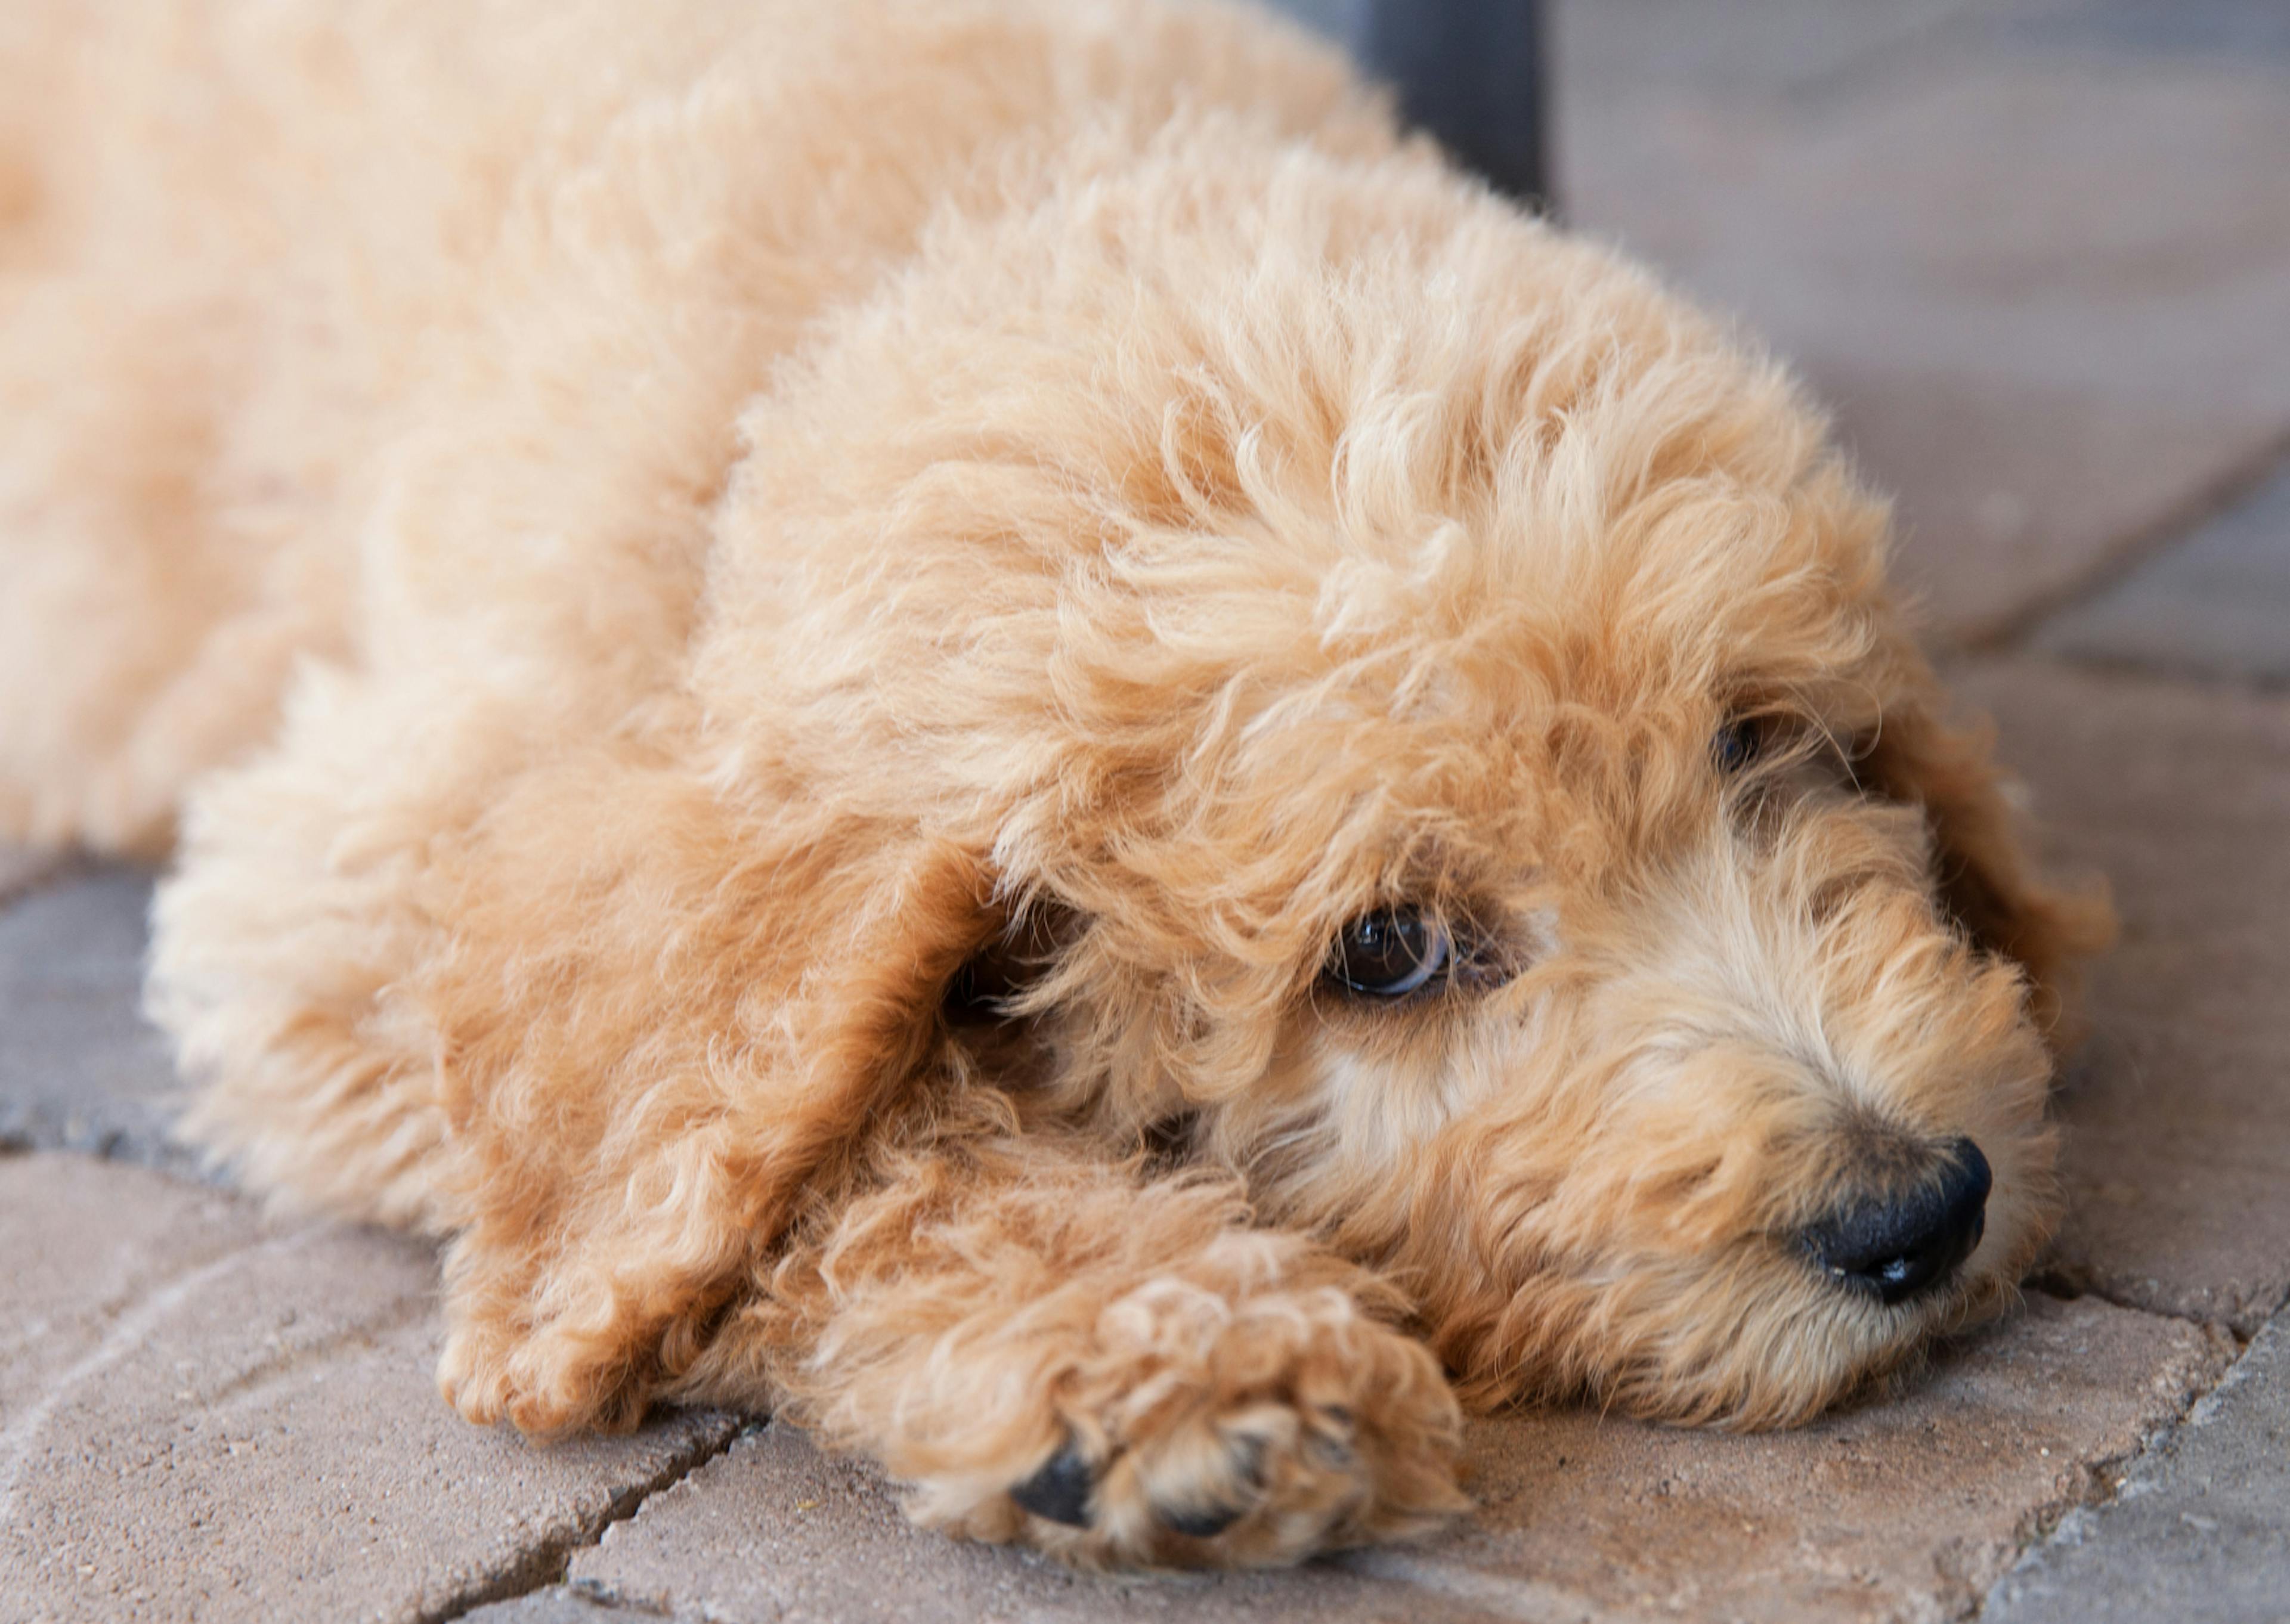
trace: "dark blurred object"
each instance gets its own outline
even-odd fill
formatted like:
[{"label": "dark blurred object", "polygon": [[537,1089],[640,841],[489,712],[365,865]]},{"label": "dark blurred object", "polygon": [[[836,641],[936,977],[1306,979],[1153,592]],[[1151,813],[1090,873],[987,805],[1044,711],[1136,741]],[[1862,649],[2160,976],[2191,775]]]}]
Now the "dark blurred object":
[{"label": "dark blurred object", "polygon": [[1372,73],[1397,88],[1406,119],[1434,135],[1445,148],[1504,192],[1542,211],[1553,203],[1547,170],[1545,51],[1541,0],[1359,0],[1352,17],[1355,51]]}]

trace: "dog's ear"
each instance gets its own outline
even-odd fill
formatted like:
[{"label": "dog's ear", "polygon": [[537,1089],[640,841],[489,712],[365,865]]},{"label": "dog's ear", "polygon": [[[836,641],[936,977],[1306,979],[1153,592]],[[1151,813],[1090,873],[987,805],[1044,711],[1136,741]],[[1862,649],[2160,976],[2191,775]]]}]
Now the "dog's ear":
[{"label": "dog's ear", "polygon": [[455,858],[437,901],[453,950],[415,991],[442,1038],[441,1076],[453,1133],[456,1236],[446,1264],[452,1329],[439,1374],[449,1397],[473,1420],[505,1415],[534,1434],[635,1424],[653,1393],[698,1356],[710,1318],[758,1266],[801,1196],[920,1064],[936,1037],[945,986],[997,926],[983,865],[973,853],[917,832],[781,804],[767,811],[733,807],[693,774],[603,761],[527,777]]},{"label": "dog's ear", "polygon": [[2057,1048],[2071,1039],[2078,964],[2110,943],[2115,932],[2111,910],[2101,892],[2068,891],[2044,882],[2024,851],[1994,757],[1992,727],[1951,725],[1943,718],[1937,692],[1886,710],[1880,731],[1855,767],[1862,782],[1890,798],[1922,806],[1934,842],[1934,867],[1941,903],[1978,946],[2022,964],[2030,979],[2032,1013]]}]

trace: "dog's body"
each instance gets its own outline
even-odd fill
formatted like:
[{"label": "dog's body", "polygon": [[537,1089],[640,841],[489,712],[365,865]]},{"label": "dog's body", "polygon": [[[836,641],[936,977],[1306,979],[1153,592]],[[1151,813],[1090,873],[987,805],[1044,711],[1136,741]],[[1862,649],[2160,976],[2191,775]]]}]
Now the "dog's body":
[{"label": "dog's body", "polygon": [[0,834],[151,852],[181,841],[158,907],[150,1005],[204,1087],[194,1127],[258,1185],[332,1212],[451,1235],[445,1389],[466,1413],[542,1433],[629,1422],[656,1398],[780,1406],[889,1464],[933,1523],[1093,1560],[1259,1563],[1419,1527],[1454,1507],[1455,1399],[1590,1393],[1641,1413],[1749,1425],[1800,1419],[2009,1291],[2050,1222],[2046,1028],[2090,918],[2026,877],[1979,745],[1954,733],[1882,587],[1883,526],[1784,378],[1605,255],[1530,221],[1397,137],[1328,53],[1246,13],[1062,4],[53,4],[0,27]]}]

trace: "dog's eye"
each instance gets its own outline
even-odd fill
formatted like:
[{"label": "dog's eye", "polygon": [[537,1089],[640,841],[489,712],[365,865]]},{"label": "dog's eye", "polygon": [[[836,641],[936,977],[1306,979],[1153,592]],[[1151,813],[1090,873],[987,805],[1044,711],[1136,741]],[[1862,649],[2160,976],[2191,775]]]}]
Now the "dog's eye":
[{"label": "dog's eye", "polygon": [[1742,772],[1755,762],[1765,747],[1765,732],[1762,719],[1753,716],[1737,716],[1729,719],[1714,735],[1711,745],[1712,758],[1719,772],[1729,776]]},{"label": "dog's eye", "polygon": [[1324,978],[1352,995],[1375,998],[1399,998],[1445,979],[1453,968],[1453,940],[1446,927],[1412,906],[1372,912],[1352,921],[1336,939]]}]

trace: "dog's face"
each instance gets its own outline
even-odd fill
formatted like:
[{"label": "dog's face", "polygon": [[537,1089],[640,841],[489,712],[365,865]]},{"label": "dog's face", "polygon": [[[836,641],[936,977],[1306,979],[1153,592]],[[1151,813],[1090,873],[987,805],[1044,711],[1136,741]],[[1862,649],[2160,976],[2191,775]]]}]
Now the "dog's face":
[{"label": "dog's face", "polygon": [[1266,1216],[1318,1228],[1410,1286],[1440,1348],[1479,1396],[1587,1389],[1637,1412],[1754,1425],[1801,1419],[2014,1284],[2053,1217],[2050,1062],[2022,972],[1952,906],[1969,866],[2008,855],[1959,848],[1916,777],[1937,736],[1924,676],[1870,591],[1876,518],[1830,471],[1786,499],[1723,488],[1666,502],[1641,524],[1536,548],[1515,532],[1421,539],[1334,591],[1296,596],[1284,625],[1269,592],[1220,636],[1237,662],[1213,691],[1254,702],[1187,719],[1182,751],[1115,814],[1089,873],[1058,889],[1073,905],[1050,976],[1035,985],[1059,1086],[1114,1101],[1205,1157],[1244,1171]]},{"label": "dog's face", "polygon": [[[1982,748],[1944,727],[1934,678],[1897,622],[1881,576],[1886,517],[1842,470],[1790,387],[1605,259],[1509,224],[1454,237],[1445,284],[1416,266],[1339,281],[1304,263],[1285,289],[1245,244],[1229,316],[1151,330],[1134,286],[1109,274],[1123,323],[1077,312],[1056,384],[909,434],[851,484],[904,492],[857,526],[818,526],[845,592],[782,638],[851,674],[829,688],[843,739],[882,738],[837,793],[897,812],[917,767],[994,875],[1016,922],[972,978],[1032,1033],[1011,1080],[1035,1101],[1242,1173],[1264,1219],[1309,1227],[1393,1272],[1470,1396],[1586,1393],[1637,1413],[1749,1426],[1800,1420],[2014,1287],[2054,1219],[2049,980],[2077,925],[2023,875]],[[925,659],[879,624],[886,571],[938,628]],[[813,439],[802,467],[880,457],[857,410],[846,450]],[[751,499],[792,508],[793,478]]]}]

